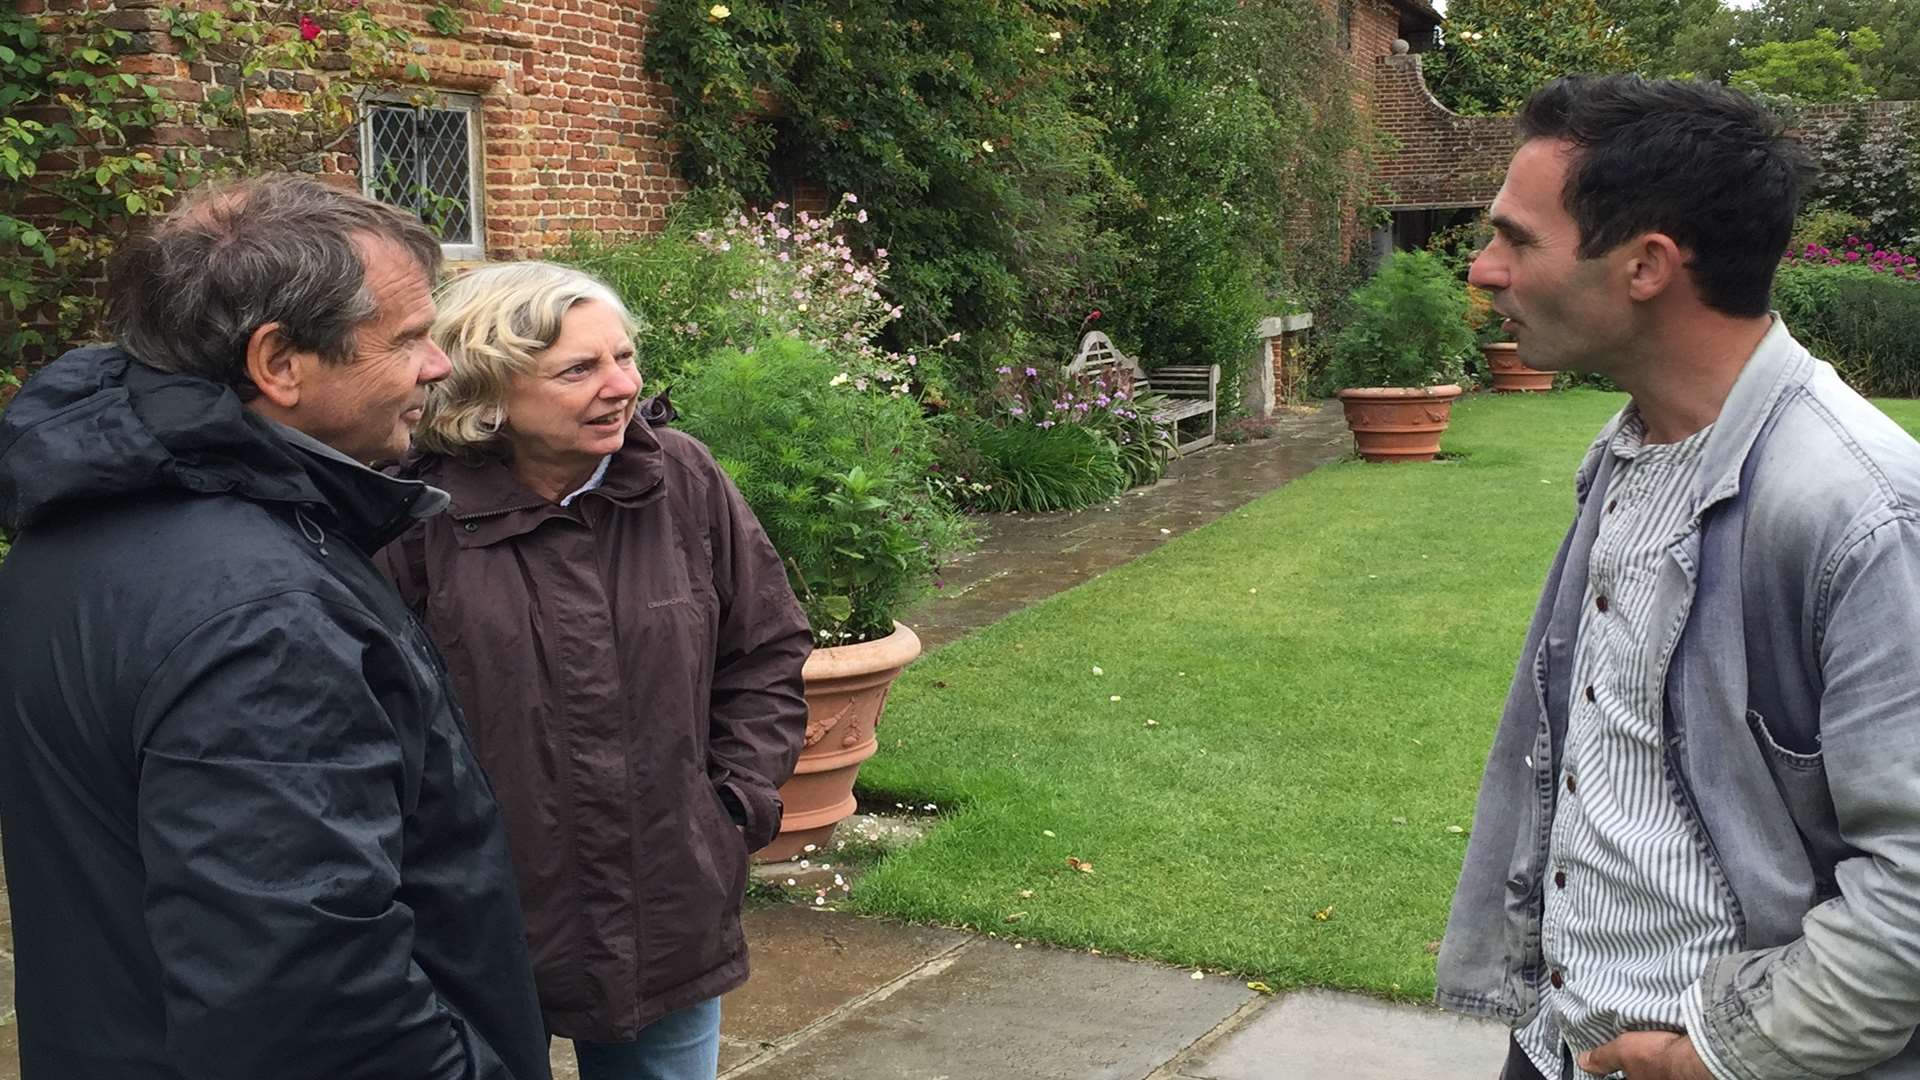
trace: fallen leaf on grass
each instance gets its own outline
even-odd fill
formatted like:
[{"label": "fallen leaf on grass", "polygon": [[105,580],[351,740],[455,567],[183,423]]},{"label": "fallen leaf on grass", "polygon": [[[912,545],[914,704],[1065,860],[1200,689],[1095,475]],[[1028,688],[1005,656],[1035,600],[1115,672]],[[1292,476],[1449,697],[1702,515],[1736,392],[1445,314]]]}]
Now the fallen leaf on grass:
[{"label": "fallen leaf on grass", "polygon": [[1445,830],[1448,833],[1457,835],[1464,834],[1466,830],[1462,827],[1457,825],[1448,825]]},{"label": "fallen leaf on grass", "polygon": [[1024,889],[1019,892],[1020,898],[1030,898],[1034,895],[1034,891],[1030,889]]},{"label": "fallen leaf on grass", "polygon": [[1312,917],[1316,921],[1330,921],[1333,917],[1335,909],[1335,905],[1328,905],[1327,907],[1318,911],[1314,912]]},{"label": "fallen leaf on grass", "polygon": [[1277,992],[1267,983],[1260,981],[1251,981],[1246,984],[1247,988],[1263,995],[1272,995]]},{"label": "fallen leaf on grass", "polygon": [[1204,973],[1200,971],[1195,971],[1191,973],[1190,979],[1198,981],[1204,979]]},{"label": "fallen leaf on grass", "polygon": [[1052,830],[1043,830],[1043,836],[1050,838],[1057,836]]},{"label": "fallen leaf on grass", "polygon": [[1426,952],[1430,955],[1437,955],[1441,948],[1442,942],[1439,940],[1433,940],[1426,943],[1425,948]]},{"label": "fallen leaf on grass", "polygon": [[1409,824],[1409,820],[1405,817],[1401,816],[1397,816],[1390,819],[1390,823],[1397,826],[1405,826]]},{"label": "fallen leaf on grass", "polygon": [[1009,914],[1002,920],[1007,923],[1016,923],[1026,916],[1027,912],[1022,911]]},{"label": "fallen leaf on grass", "polygon": [[1088,874],[1094,874],[1094,869],[1093,864],[1089,861],[1085,861],[1075,857],[1069,856],[1066,861],[1068,866],[1077,871]]}]

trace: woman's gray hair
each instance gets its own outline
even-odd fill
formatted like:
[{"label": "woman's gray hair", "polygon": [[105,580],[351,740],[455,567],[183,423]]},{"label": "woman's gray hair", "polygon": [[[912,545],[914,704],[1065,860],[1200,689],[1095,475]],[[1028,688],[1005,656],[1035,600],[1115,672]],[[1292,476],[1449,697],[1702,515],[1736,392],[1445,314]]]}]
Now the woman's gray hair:
[{"label": "woman's gray hair", "polygon": [[576,303],[601,302],[617,312],[629,337],[637,335],[636,321],[615,292],[603,282],[580,270],[547,262],[528,261],[482,267],[447,281],[437,296],[439,313],[431,333],[452,364],[451,375],[429,388],[425,412],[415,431],[415,447],[425,452],[471,460],[506,456],[506,436],[502,434],[504,404],[513,375],[533,373],[535,356],[553,346],[560,336],[565,315]]},{"label": "woman's gray hair", "polygon": [[391,241],[412,255],[431,283],[439,275],[441,245],[416,216],[346,190],[291,174],[271,174],[200,189],[120,252],[108,279],[108,324],[118,343],[141,362],[164,371],[197,376],[234,387],[246,399],[257,393],[246,371],[246,348],[256,329],[277,322],[290,345],[336,363],[349,362],[356,354],[355,329],[376,314],[377,304],[366,284],[361,245],[369,237]]}]

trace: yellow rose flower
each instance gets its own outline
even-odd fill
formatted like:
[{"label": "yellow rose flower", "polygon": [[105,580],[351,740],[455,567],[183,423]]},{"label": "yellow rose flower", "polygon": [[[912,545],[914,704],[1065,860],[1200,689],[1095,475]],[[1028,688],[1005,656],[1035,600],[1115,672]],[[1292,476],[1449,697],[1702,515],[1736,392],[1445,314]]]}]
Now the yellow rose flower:
[{"label": "yellow rose flower", "polygon": [[708,13],[710,18],[716,21],[723,20],[729,17],[731,13],[730,8],[723,4],[715,4],[710,8]]}]

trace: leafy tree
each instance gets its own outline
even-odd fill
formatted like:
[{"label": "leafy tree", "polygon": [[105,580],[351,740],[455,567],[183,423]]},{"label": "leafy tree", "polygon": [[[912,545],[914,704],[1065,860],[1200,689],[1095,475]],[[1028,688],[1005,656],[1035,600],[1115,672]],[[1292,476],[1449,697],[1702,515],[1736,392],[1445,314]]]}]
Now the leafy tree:
[{"label": "leafy tree", "polygon": [[1680,16],[1671,36],[1652,44],[1643,59],[1641,70],[1646,74],[1657,77],[1695,77],[1724,82],[1731,71],[1741,63],[1740,44],[1740,12],[1726,6],[1722,0],[1681,0],[1677,6]]},{"label": "leafy tree", "polygon": [[1109,219],[1135,244],[1138,256],[1102,302],[1105,329],[1151,363],[1219,362],[1226,385],[1233,385],[1255,350],[1250,337],[1275,287],[1302,275],[1283,256],[1301,246],[1288,227],[1301,224],[1301,207],[1338,208],[1354,171],[1344,166],[1345,151],[1355,147],[1348,80],[1328,77],[1320,59],[1332,46],[1332,28],[1309,0],[1217,5],[1181,0],[1140,0],[1109,6],[1092,19],[1080,39],[1093,61],[1086,99],[1105,128],[1107,153],[1134,197],[1111,206]]},{"label": "leafy tree", "polygon": [[1533,90],[1559,76],[1572,73],[1634,70],[1637,62],[1627,31],[1598,0],[1455,0],[1449,5],[1444,47],[1426,54],[1424,68],[1429,86],[1439,100],[1461,114],[1487,114],[1513,111]]},{"label": "leafy tree", "polygon": [[1750,11],[1738,13],[1736,36],[1743,47],[1772,43],[1800,42],[1814,38],[1819,30],[1829,30],[1845,36],[1862,27],[1874,31],[1883,44],[1869,55],[1856,55],[1865,83],[1877,89],[1881,98],[1901,100],[1920,98],[1920,5],[1908,0],[1764,0]]},{"label": "leafy tree", "polygon": [[1871,28],[1858,28],[1844,37],[1831,29],[1817,29],[1811,37],[1795,41],[1762,43],[1742,50],[1744,65],[1732,74],[1731,85],[1749,92],[1783,96],[1801,102],[1841,102],[1862,100],[1873,96],[1874,89],[1866,82],[1859,59],[1880,50],[1883,42]]}]

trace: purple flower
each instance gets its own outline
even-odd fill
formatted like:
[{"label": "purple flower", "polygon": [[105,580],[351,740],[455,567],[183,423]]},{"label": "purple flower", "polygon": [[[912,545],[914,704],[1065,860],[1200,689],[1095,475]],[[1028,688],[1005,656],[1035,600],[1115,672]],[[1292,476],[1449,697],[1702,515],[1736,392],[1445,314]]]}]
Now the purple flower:
[{"label": "purple flower", "polygon": [[997,373],[1002,374],[1010,374],[1013,369],[1009,366],[1001,366],[996,369]]},{"label": "purple flower", "polygon": [[1017,405],[1009,409],[1010,415],[1017,416],[1022,416],[1025,414],[1025,410]]},{"label": "purple flower", "polygon": [[1037,377],[1038,373],[1034,367],[1029,366],[1025,368],[1025,375],[1029,377]]}]

